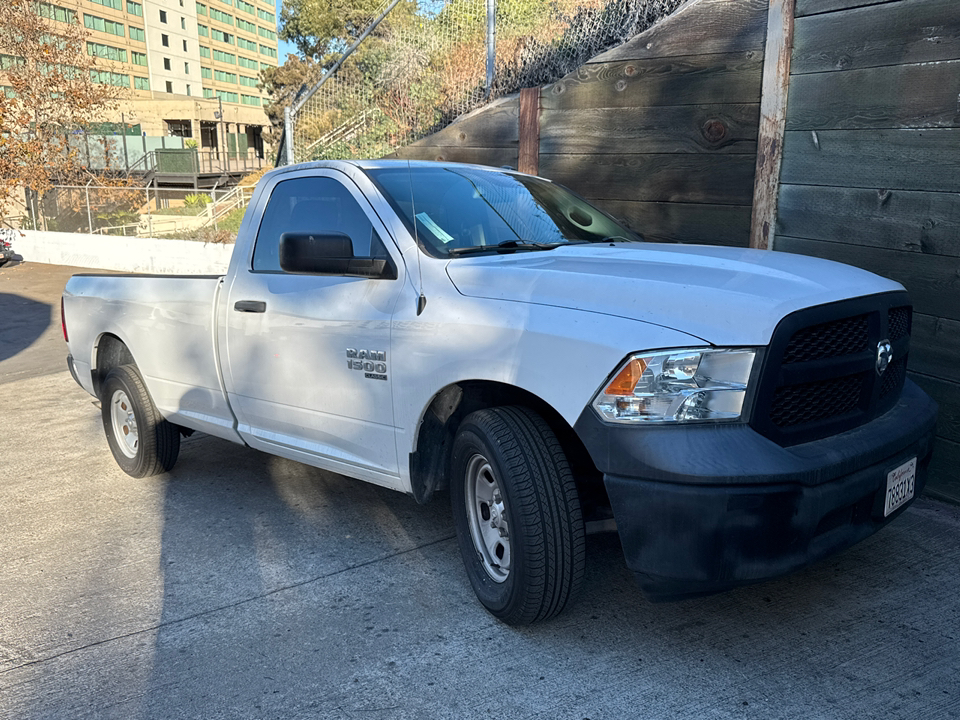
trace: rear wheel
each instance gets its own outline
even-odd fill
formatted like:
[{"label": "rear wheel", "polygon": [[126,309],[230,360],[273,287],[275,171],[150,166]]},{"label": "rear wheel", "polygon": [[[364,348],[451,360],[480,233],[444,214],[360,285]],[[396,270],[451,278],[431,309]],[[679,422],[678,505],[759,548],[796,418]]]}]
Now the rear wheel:
[{"label": "rear wheel", "polygon": [[476,595],[488,611],[508,624],[521,625],[549,618],[560,613],[581,585],[584,567],[584,532],[579,500],[573,476],[556,436],[538,414],[524,407],[503,407],[476,411],[463,420],[454,443],[452,463],[451,500],[463,562]]},{"label": "rear wheel", "polygon": [[179,454],[180,436],[178,428],[164,419],[159,413],[151,400],[137,368],[133,365],[124,365],[111,369],[101,385],[101,409],[103,426],[112,454],[122,470],[133,477],[142,478],[166,472],[173,467]]}]

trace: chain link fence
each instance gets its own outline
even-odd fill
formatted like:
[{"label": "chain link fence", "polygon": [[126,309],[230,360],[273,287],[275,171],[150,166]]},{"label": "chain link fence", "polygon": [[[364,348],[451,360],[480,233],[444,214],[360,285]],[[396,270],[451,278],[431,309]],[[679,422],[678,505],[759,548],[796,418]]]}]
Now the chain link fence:
[{"label": "chain link fence", "polygon": [[5,218],[4,224],[25,229],[138,237],[162,237],[217,242],[233,242],[255,185],[247,184],[222,189],[188,190],[137,186],[121,187],[91,186],[54,186],[40,201],[27,203],[21,216]]},{"label": "chain link fence", "polygon": [[[650,26],[676,9],[683,0],[495,0],[443,0],[414,6],[401,3],[390,9],[387,2],[370,17],[369,26],[388,9],[386,16],[347,58],[299,103],[291,115],[294,160],[298,162],[323,159],[381,157],[445,127],[456,118],[502,95],[554,82],[603,50],[616,46]],[[495,7],[492,38],[488,33],[488,6]],[[493,47],[492,80],[488,77],[488,47]]]}]

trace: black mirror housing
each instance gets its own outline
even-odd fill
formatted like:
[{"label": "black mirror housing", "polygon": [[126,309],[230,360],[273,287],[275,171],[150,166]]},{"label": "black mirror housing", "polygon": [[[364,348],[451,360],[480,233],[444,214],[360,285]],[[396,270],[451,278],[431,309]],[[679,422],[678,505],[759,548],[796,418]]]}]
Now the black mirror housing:
[{"label": "black mirror housing", "polygon": [[339,233],[321,234],[299,233],[283,233],[280,238],[279,251],[279,262],[282,269],[287,272],[303,274],[335,275],[361,277],[375,279],[397,279],[396,269],[388,258],[354,257],[352,240],[349,236]]}]

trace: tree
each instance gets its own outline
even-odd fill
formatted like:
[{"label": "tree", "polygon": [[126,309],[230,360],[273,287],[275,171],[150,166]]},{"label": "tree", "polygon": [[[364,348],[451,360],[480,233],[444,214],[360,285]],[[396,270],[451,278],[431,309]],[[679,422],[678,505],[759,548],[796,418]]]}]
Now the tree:
[{"label": "tree", "polygon": [[332,53],[338,54],[352,43],[375,18],[381,8],[381,0],[285,0],[280,18],[280,39],[295,43],[302,56],[323,62]]},{"label": "tree", "polygon": [[9,197],[25,187],[42,197],[54,181],[73,182],[87,173],[82,164],[75,144],[70,143],[70,136],[114,108],[120,93],[119,88],[97,82],[101,72],[109,72],[96,57],[87,54],[86,42],[89,32],[79,23],[75,12],[34,0],[4,0],[3,21],[0,25],[0,83],[7,98],[0,103],[0,199]]},{"label": "tree", "polygon": [[275,148],[283,133],[284,108],[292,104],[301,87],[310,88],[322,78],[323,67],[309,58],[303,59],[289,54],[284,64],[276,68],[268,67],[261,72],[259,88],[268,91],[271,100],[263,108],[271,123],[271,127],[264,135],[265,141]]}]

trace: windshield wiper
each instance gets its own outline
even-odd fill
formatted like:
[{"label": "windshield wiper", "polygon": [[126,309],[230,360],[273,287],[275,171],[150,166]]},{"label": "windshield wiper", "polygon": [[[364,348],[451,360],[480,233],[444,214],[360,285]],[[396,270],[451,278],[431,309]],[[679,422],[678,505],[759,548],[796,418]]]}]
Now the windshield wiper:
[{"label": "windshield wiper", "polygon": [[450,256],[457,256],[487,252],[508,253],[519,251],[528,251],[549,250],[568,243],[563,242],[559,243],[545,243],[527,242],[514,240],[510,240],[493,245],[485,245],[456,248],[452,248],[447,251]]}]

